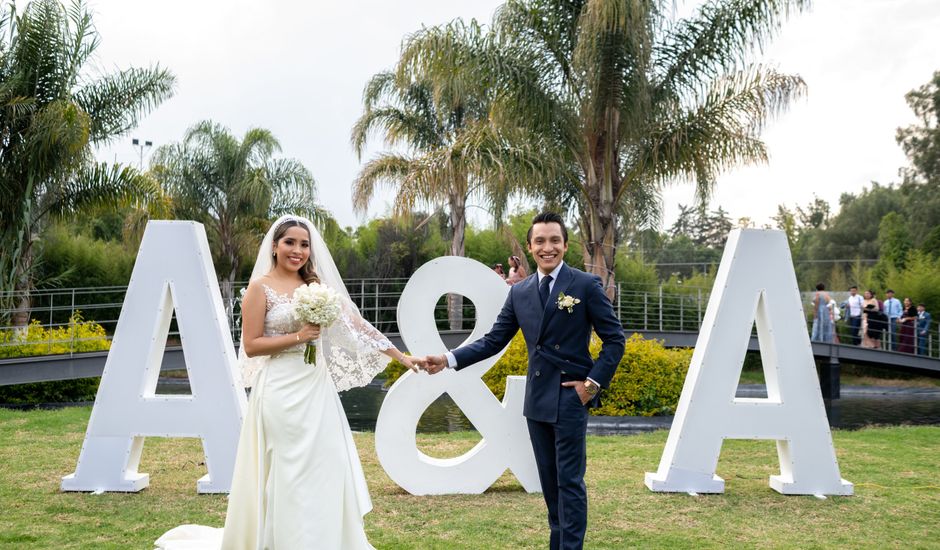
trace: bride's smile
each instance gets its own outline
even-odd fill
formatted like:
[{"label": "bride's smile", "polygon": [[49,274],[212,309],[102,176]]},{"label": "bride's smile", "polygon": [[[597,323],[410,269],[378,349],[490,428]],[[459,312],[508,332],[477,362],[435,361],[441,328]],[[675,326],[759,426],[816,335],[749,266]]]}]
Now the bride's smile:
[{"label": "bride's smile", "polygon": [[291,271],[299,270],[306,263],[310,257],[310,243],[309,238],[305,230],[300,227],[290,227],[276,244],[275,252],[276,258],[276,265],[284,267]]}]

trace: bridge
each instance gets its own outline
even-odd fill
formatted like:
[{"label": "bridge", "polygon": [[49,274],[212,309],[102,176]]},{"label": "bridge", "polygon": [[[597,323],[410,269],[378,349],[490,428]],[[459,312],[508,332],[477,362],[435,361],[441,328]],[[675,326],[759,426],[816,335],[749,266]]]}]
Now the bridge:
[{"label": "bridge", "polygon": [[[669,287],[636,288],[620,284],[613,304],[627,334],[638,333],[644,337],[660,340],[668,347],[694,347],[709,295],[709,288]],[[931,327],[924,356],[885,350],[890,347],[888,341],[882,341],[882,349],[870,349],[848,344],[812,342],[813,354],[817,362],[823,394],[828,398],[838,398],[841,363],[871,366],[928,376],[940,376],[940,365],[937,326]],[[102,325],[109,337],[114,331],[123,301],[124,287],[43,290],[33,294],[30,315],[34,323],[46,330],[68,328],[68,319],[78,312]],[[108,351],[96,351],[0,359],[0,385],[6,385],[101,376]],[[408,279],[360,279],[347,282],[347,288],[363,315],[402,348],[395,316],[399,296]],[[442,296],[435,313],[444,343],[454,348],[469,335],[474,313],[472,303],[464,304],[465,321],[452,330],[447,319],[446,302]],[[172,326],[162,365],[162,370],[178,370],[186,368],[182,348],[174,344],[179,338]],[[241,315],[236,303],[229,308],[233,339],[237,338]],[[748,351],[759,351],[759,343],[755,333],[749,343]],[[0,341],[0,358],[5,346],[22,344],[7,338]],[[75,350],[76,341],[58,342]],[[840,325],[839,332],[847,339],[846,327]],[[10,331],[13,327],[0,327],[0,333]]]}]

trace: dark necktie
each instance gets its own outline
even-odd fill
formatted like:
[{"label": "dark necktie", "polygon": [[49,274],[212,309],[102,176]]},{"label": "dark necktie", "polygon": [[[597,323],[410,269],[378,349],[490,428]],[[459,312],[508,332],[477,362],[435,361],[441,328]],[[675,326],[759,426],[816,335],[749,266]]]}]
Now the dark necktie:
[{"label": "dark necktie", "polygon": [[552,280],[552,276],[548,275],[544,277],[540,283],[539,292],[543,310],[547,302],[549,295],[549,287]]}]

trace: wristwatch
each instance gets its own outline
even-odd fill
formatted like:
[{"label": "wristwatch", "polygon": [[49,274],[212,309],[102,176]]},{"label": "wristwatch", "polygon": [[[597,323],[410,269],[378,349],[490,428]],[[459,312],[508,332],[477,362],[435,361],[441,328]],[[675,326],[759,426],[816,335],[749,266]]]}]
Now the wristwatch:
[{"label": "wristwatch", "polygon": [[596,396],[600,389],[600,388],[596,383],[589,379],[586,379],[584,383],[584,388],[587,393],[591,396]]}]

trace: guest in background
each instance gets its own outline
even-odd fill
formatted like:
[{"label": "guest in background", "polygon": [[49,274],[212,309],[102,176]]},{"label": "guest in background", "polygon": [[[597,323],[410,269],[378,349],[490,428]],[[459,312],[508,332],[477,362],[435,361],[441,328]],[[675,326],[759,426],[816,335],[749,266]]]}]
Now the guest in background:
[{"label": "guest in background", "polygon": [[505,273],[504,273],[502,263],[498,263],[494,265],[493,270],[496,273],[502,278],[505,279],[506,277]]},{"label": "guest in background", "polygon": [[904,353],[915,353],[915,327],[917,319],[917,311],[910,298],[905,298],[903,302],[903,310],[902,315],[899,320],[899,329],[897,351]]},{"label": "guest in background", "polygon": [[885,349],[896,350],[898,342],[898,322],[903,313],[903,307],[900,301],[894,297],[894,292],[891,288],[886,291],[886,300],[884,301],[883,312],[888,317],[888,344]]},{"label": "guest in background", "polygon": [[813,306],[814,318],[812,328],[812,341],[833,342],[834,325],[832,315],[832,309],[829,305],[831,298],[829,294],[825,291],[825,286],[822,282],[816,285],[816,290],[813,301]]},{"label": "guest in background", "polygon": [[513,255],[508,258],[509,272],[506,282],[511,285],[520,282],[527,277],[526,269],[519,257]]},{"label": "guest in background", "polygon": [[862,316],[864,304],[862,296],[858,294],[858,289],[856,285],[849,288],[849,296],[843,304],[843,308],[847,317],[847,324],[849,328],[850,339],[849,343],[853,345],[859,345],[860,339],[860,331],[862,323]]},{"label": "guest in background", "polygon": [[875,297],[873,291],[867,289],[864,294],[862,324],[862,337],[861,346],[865,348],[874,349],[879,349],[881,341],[883,326],[883,314],[881,313],[879,301]]},{"label": "guest in background", "polygon": [[918,348],[918,355],[928,355],[928,337],[932,319],[930,313],[926,311],[925,304],[920,302],[917,307],[918,316],[916,325]]}]

